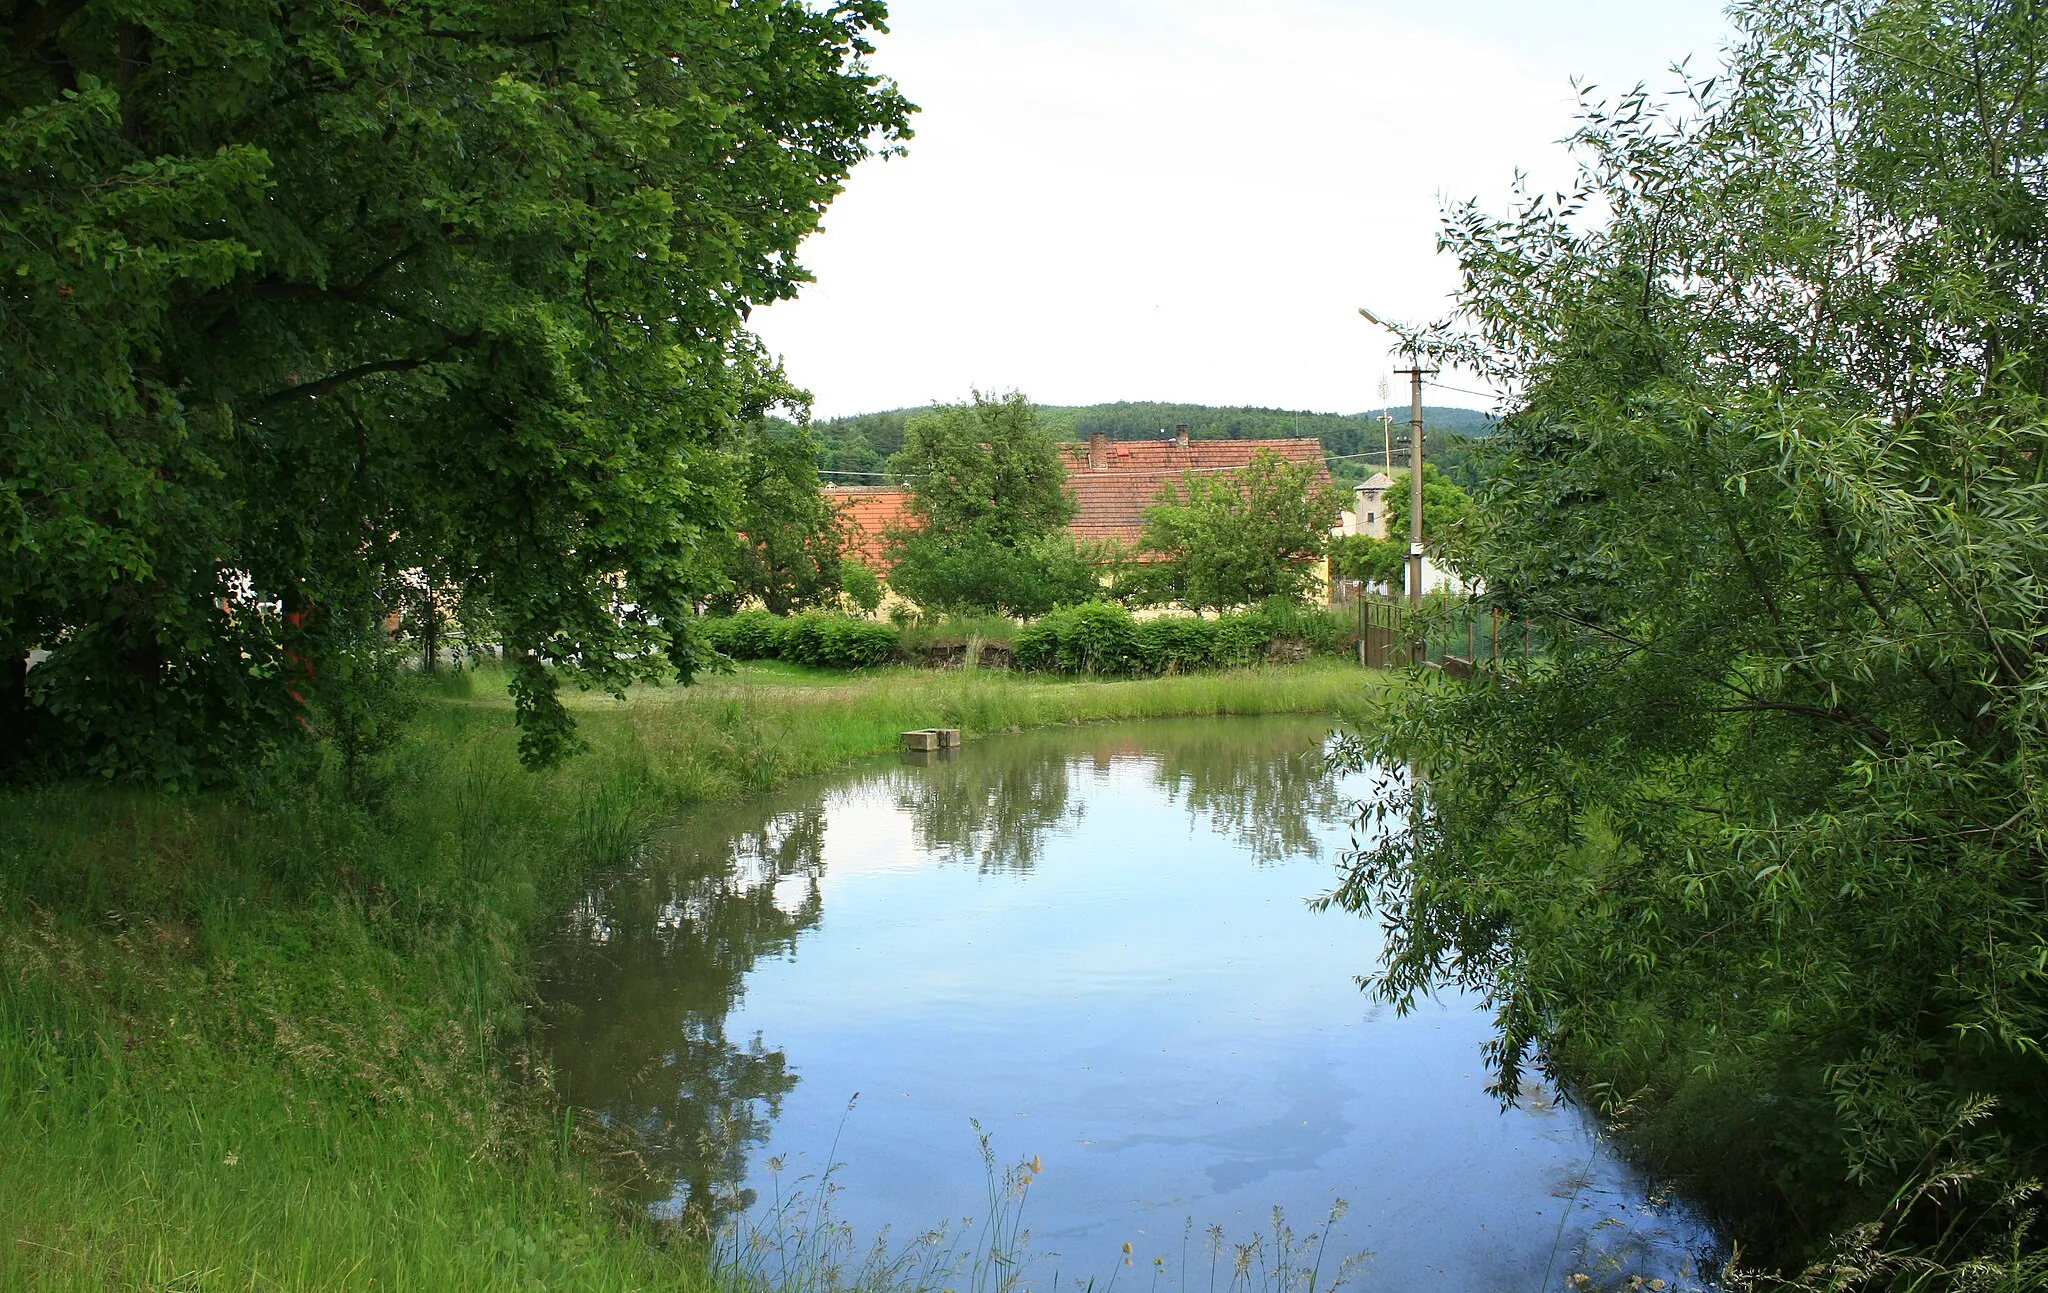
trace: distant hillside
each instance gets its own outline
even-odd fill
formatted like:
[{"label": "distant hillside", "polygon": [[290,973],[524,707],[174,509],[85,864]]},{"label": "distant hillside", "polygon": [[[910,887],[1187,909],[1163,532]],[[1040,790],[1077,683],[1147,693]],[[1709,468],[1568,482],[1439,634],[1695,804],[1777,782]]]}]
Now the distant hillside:
[{"label": "distant hillside", "polygon": [[[1333,460],[1331,470],[1341,479],[1359,479],[1379,468],[1384,442],[1379,410],[1353,414],[1144,402],[1122,402],[1083,407],[1038,406],[1047,425],[1062,437],[1079,440],[1100,431],[1115,439],[1148,439],[1172,434],[1176,425],[1187,425],[1194,438],[1261,439],[1307,436],[1317,437]],[[840,481],[881,480],[887,459],[901,447],[905,422],[922,410],[913,408],[821,420],[811,425],[821,447],[820,468],[837,473]],[[1458,442],[1491,434],[1494,424],[1490,415],[1473,409],[1425,405],[1426,452],[1435,455],[1440,437],[1444,442],[1440,463],[1456,477],[1465,475],[1470,446]],[[1397,460],[1410,409],[1404,405],[1387,410],[1394,418]]]}]

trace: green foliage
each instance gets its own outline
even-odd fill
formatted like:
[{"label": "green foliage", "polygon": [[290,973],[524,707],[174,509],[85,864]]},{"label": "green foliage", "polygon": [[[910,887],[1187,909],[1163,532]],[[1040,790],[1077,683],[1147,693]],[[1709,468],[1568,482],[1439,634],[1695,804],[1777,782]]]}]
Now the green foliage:
[{"label": "green foliage", "polygon": [[908,420],[903,448],[890,461],[891,470],[910,482],[909,510],[925,533],[944,541],[974,535],[1007,547],[1020,547],[1053,533],[1074,516],[1074,503],[1065,491],[1066,474],[1056,439],[1040,426],[1034,407],[1018,392],[994,399],[976,392],[970,402],[936,406]]},{"label": "green foliage", "polygon": [[808,430],[764,419],[754,423],[733,451],[737,497],[736,528],[725,538],[730,548],[723,567],[732,587],[707,599],[713,607],[728,612],[754,600],[776,615],[836,604],[842,586],[841,531],[832,503],[820,490],[815,444]]},{"label": "green foliage", "polygon": [[1410,544],[1402,539],[1375,539],[1367,535],[1333,536],[1330,545],[1331,568],[1336,577],[1383,585],[1398,591],[1406,586],[1405,570]]},{"label": "green foliage", "polygon": [[702,622],[706,637],[719,651],[734,660],[781,660],[820,668],[847,669],[874,666],[895,658],[902,634],[896,627],[864,618],[812,611],[796,617],[779,617],[765,611],[750,611],[727,617],[711,617]]},{"label": "green foliage", "polygon": [[1018,393],[995,400],[976,393],[970,403],[937,406],[908,420],[903,448],[890,463],[909,483],[913,525],[890,536],[890,586],[928,612],[1032,616],[1057,606],[1101,597],[1096,553],[1079,545],[1060,528],[1075,514],[1056,440],[1042,429],[1032,406]]},{"label": "green foliage", "polygon": [[[1443,474],[1436,464],[1425,462],[1423,474],[1423,513],[1425,541],[1433,553],[1441,549],[1455,553],[1460,539],[1477,518],[1477,508],[1470,494]],[[1402,469],[1390,474],[1394,482],[1385,499],[1388,533],[1392,538],[1405,540],[1408,533],[1410,510],[1410,472]]]},{"label": "green foliage", "polygon": [[706,639],[713,648],[732,659],[740,661],[781,659],[789,619],[761,610],[751,610],[727,617],[712,617],[705,620],[703,626]]},{"label": "green foliage", "polygon": [[1022,617],[1041,615],[1054,608],[1106,597],[1099,571],[1108,554],[1078,543],[1062,530],[1014,545],[971,529],[945,534],[923,531],[901,536],[895,545],[889,585],[922,608],[943,613],[994,614]]},{"label": "green foliage", "polygon": [[1146,513],[1142,549],[1161,559],[1130,570],[1124,585],[1139,600],[1219,609],[1276,599],[1304,601],[1316,584],[1317,568],[1341,502],[1334,490],[1317,482],[1317,464],[1293,462],[1261,449],[1242,472],[1188,476],[1181,487],[1168,486]]},{"label": "green foliage", "polygon": [[1215,662],[1222,665],[1242,666],[1258,660],[1274,637],[1274,626],[1269,613],[1262,609],[1230,613],[1219,618],[1213,648]]},{"label": "green foliage", "polygon": [[[501,642],[577,683],[611,687],[658,672],[687,677],[703,657],[688,631],[692,603],[721,586],[712,551],[739,512],[722,447],[769,407],[799,399],[740,324],[748,308],[791,295],[804,278],[793,253],[858,160],[904,136],[908,104],[863,65],[882,7],[751,0],[712,7],[483,5],[464,0],[278,6],[226,0],[205,5],[15,4],[0,64],[0,461],[0,722],[8,771],[99,771],[192,782],[252,763],[299,731],[284,652],[334,667],[402,571],[490,608]],[[522,686],[521,718],[562,726],[538,681]],[[34,646],[55,652],[32,685],[10,664]],[[570,748],[557,731],[525,743],[538,759]]]},{"label": "green foliage", "polygon": [[899,643],[899,633],[894,627],[866,619],[813,612],[790,621],[783,640],[783,659],[814,667],[845,669],[868,667],[884,663],[895,656]]},{"label": "green foliage", "polygon": [[1133,655],[1142,672],[1154,674],[1174,674],[1211,666],[1217,657],[1218,621],[1191,615],[1163,615],[1136,622],[1133,637]]},{"label": "green foliage", "polygon": [[880,575],[865,565],[855,560],[842,560],[840,567],[840,582],[842,591],[847,601],[864,614],[873,615],[881,605],[885,591]]},{"label": "green foliage", "polygon": [[1542,653],[1402,697],[1355,753],[1427,778],[1391,777],[1376,806],[1392,829],[1366,838],[1341,900],[1389,922],[1378,991],[1400,1001],[1448,977],[1490,994],[1502,1029],[1493,1053],[1503,1094],[1540,1058],[1631,1131],[1639,1148],[1727,1219],[1748,1256],[1827,1288],[2040,1287],[2039,1183],[2048,1171],[2048,898],[2048,739],[2048,320],[2037,291],[2048,266],[2048,196],[2029,177],[2048,160],[2048,18],[2029,6],[1798,3],[1737,6],[1745,43],[1669,118],[1638,94],[1588,109],[1576,141],[1587,161],[1578,193],[1528,199],[1503,218],[1459,210],[1445,233],[1463,268],[1462,316],[1425,343],[1524,396],[1497,436],[1499,459],[1460,562],[1497,607],[1544,638]]},{"label": "green foliage", "polygon": [[387,757],[401,739],[419,704],[419,690],[404,658],[407,653],[375,623],[357,625],[351,649],[338,653],[331,667],[307,682],[319,731],[336,757],[344,796],[356,803],[373,803],[381,798],[389,775]]},{"label": "green foliage", "polygon": [[[1384,501],[1389,539],[1377,540],[1365,535],[1340,536],[1331,540],[1330,553],[1335,576],[1386,585],[1398,591],[1405,588],[1409,538],[1409,473],[1404,469],[1391,474],[1394,482]],[[1434,463],[1424,463],[1424,534],[1433,560],[1454,565],[1468,528],[1477,521],[1478,511],[1470,495],[1441,472]]]},{"label": "green foliage", "polygon": [[1318,609],[1304,609],[1283,601],[1210,619],[1195,615],[1161,615],[1138,620],[1122,607],[1099,602],[1059,609],[1017,630],[1011,643],[1019,668],[1068,673],[1159,675],[1205,668],[1241,667],[1265,661],[1277,643],[1293,643],[1297,652],[1345,654],[1354,636],[1344,616]]},{"label": "green foliage", "polygon": [[1021,668],[1063,672],[1120,675],[1130,672],[1138,662],[1136,625],[1129,610],[1109,603],[1095,602],[1058,609],[1017,631],[1012,640],[1013,658]]}]

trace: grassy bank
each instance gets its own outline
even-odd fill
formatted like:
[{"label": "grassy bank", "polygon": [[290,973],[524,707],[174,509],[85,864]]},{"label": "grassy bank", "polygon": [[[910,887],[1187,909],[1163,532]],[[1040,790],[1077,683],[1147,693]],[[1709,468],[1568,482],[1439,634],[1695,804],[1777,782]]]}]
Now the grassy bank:
[{"label": "grassy bank", "polygon": [[1376,684],[1349,666],[1313,665],[1142,681],[1066,683],[999,674],[889,670],[851,677],[762,665],[701,685],[577,703],[589,753],[544,775],[518,769],[503,684],[487,673],[443,684],[382,772],[374,803],[346,803],[331,780],[258,775],[235,796],[175,796],[103,786],[66,785],[0,796],[0,1288],[617,1289],[695,1286],[705,1277],[689,1245],[625,1217],[608,1198],[603,1140],[554,1101],[545,1064],[524,1048],[529,938],[578,874],[620,861],[678,808],[766,787],[890,747],[903,728],[944,724],[979,733],[1076,721],[1182,715],[1357,711]]}]

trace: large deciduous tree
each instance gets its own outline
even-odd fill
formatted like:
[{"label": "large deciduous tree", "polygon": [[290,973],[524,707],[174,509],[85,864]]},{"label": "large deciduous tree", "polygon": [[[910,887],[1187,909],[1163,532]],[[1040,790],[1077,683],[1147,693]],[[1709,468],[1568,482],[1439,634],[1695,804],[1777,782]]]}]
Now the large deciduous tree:
[{"label": "large deciduous tree", "polygon": [[[308,716],[303,697],[348,672],[324,667],[362,638],[401,571],[485,604],[513,655],[523,754],[544,762],[574,743],[554,690],[558,675],[608,687],[657,669],[688,676],[703,654],[688,630],[690,605],[720,585],[711,550],[734,521],[729,475],[712,462],[732,429],[797,396],[741,326],[749,307],[790,295],[805,277],[792,256],[857,160],[904,137],[907,104],[862,61],[885,13],[879,0],[594,5],[531,0],[156,4],[134,0],[12,0],[0,5],[0,662],[0,762],[192,779],[246,761]],[[17,663],[38,646],[53,654],[32,672]]]},{"label": "large deciduous tree", "polygon": [[1530,200],[1504,216],[1454,211],[1444,239],[1463,267],[1462,315],[1425,341],[1517,393],[1462,561],[1492,604],[1551,644],[1464,684],[1421,685],[1403,695],[1358,753],[1428,773],[1392,781],[1380,805],[1406,819],[1364,849],[1340,898],[1390,921],[1380,989],[1397,999],[1448,976],[1485,991],[1499,1009],[1501,1090],[1536,1056],[1625,1124],[1642,1150],[1728,1219],[1754,1261],[1824,1261],[1828,1287],[2038,1287],[2048,1274],[2035,1217],[2048,1150],[2048,301],[2048,16],[2032,6],[1957,0],[1762,0],[1736,7],[1742,38],[1725,73],[1666,114],[1640,93],[1585,111],[1579,190]]}]

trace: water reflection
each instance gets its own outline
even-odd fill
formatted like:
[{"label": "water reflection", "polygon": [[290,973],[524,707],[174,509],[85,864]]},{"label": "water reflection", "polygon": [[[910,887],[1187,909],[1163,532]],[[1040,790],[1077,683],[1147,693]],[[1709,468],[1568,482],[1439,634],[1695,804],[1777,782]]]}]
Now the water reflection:
[{"label": "water reflection", "polygon": [[821,804],[712,823],[675,841],[659,866],[643,868],[591,890],[572,908],[547,973],[547,994],[570,1008],[559,1011],[547,1032],[573,1102],[597,1112],[634,1141],[653,1171],[645,1196],[711,1221],[749,1202],[736,1191],[747,1170],[747,1151],[762,1140],[796,1078],[783,1053],[756,1036],[735,1039],[726,1032],[726,1018],[743,993],[746,976],[762,957],[789,952],[800,934],[820,924],[826,815]]},{"label": "water reflection", "polygon": [[1558,1289],[1566,1272],[1606,1270],[1676,1283],[1705,1231],[1653,1199],[1575,1110],[1538,1099],[1505,1113],[1487,1092],[1483,1050],[1493,1031],[1482,1001],[1448,992],[1408,1013],[1376,1010],[1352,982],[1381,953],[1377,926],[1307,905],[1330,886],[1362,780],[1330,777],[1320,758],[1325,728],[1313,719],[1216,719],[1023,734],[971,743],[955,757],[912,766],[892,756],[764,799],[692,814],[647,862],[593,886],[560,928],[545,989],[557,1014],[547,1037],[570,1098],[634,1137],[651,1169],[647,1204],[719,1225],[769,1187],[766,1161],[787,1161],[776,1191],[841,1160],[836,1216],[867,1239],[889,1224],[901,1235],[979,1209],[986,1190],[969,1119],[995,1130],[1002,1155],[1045,1155],[1031,1199],[1031,1276],[1104,1272],[1134,1247],[1139,1265],[1185,1287],[1184,1224],[1224,1226],[1236,1243],[1283,1206],[1297,1223],[1321,1216],[1339,1193],[1354,1205],[1331,1252],[1375,1251],[1369,1288]]},{"label": "water reflection", "polygon": [[693,815],[646,864],[596,883],[572,909],[545,967],[545,991],[556,1009],[545,1034],[573,1101],[630,1135],[651,1170],[646,1201],[715,1224],[752,1201],[739,1184],[798,1077],[785,1053],[758,1035],[733,1038],[725,1025],[762,957],[793,955],[799,937],[821,925],[828,819],[836,809],[883,800],[908,823],[913,851],[934,864],[972,867],[981,875],[1030,873],[1048,842],[1086,815],[1074,782],[1122,767],[1143,769],[1152,789],[1185,808],[1191,828],[1231,838],[1259,864],[1320,855],[1317,826],[1334,820],[1344,807],[1322,763],[1319,720],[1258,724],[1178,722],[1020,734],[982,743],[962,757],[875,761],[844,777]]}]

